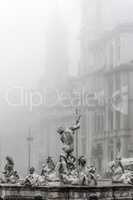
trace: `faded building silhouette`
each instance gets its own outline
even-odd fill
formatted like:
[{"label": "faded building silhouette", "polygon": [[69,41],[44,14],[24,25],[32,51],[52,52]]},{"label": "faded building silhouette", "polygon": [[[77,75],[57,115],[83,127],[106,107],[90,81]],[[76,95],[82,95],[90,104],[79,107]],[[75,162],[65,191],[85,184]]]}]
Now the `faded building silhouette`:
[{"label": "faded building silhouette", "polygon": [[[123,157],[132,157],[133,150],[132,145],[133,141],[132,134],[133,129],[132,124],[133,90],[132,86],[133,64],[132,62],[133,58],[132,54],[133,48],[132,39],[133,41],[133,25],[129,23],[116,26],[116,28],[100,33],[101,29],[95,29],[95,25],[91,30],[88,28],[89,24],[87,20],[88,16],[85,14],[90,11],[85,11],[87,6],[87,1],[83,10],[83,23],[81,41],[81,60],[79,69],[81,88],[85,91],[85,95],[89,97],[87,105],[83,105],[83,111],[85,119],[84,122],[85,123],[81,130],[82,139],[81,140],[81,149],[88,159],[89,163],[94,163],[100,173],[105,171],[109,161],[113,160],[118,153]],[[98,30],[100,34],[96,35]]]},{"label": "faded building silhouette", "polygon": [[39,145],[39,168],[48,156],[52,156],[55,160],[58,158],[61,152],[61,145],[59,137],[56,129],[60,126],[66,126],[71,124],[72,118],[72,110],[67,105],[69,102],[62,101],[62,95],[66,95],[66,94],[71,88],[69,72],[68,67],[68,52],[67,29],[58,9],[56,8],[54,15],[49,24],[48,32],[46,38],[47,39],[46,46],[47,51],[46,56],[45,68],[46,70],[40,81],[38,88],[41,94],[45,96],[45,103],[40,107],[42,108],[37,109],[37,112],[40,113],[38,120],[40,121],[40,131],[39,136],[40,140]]}]

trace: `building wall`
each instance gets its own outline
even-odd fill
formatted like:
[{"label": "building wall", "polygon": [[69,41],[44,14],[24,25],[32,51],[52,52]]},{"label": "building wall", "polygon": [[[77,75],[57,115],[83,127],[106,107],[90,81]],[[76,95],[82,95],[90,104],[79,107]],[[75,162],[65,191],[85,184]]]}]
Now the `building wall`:
[{"label": "building wall", "polygon": [[[124,28],[126,26],[121,26],[123,27],[122,31],[119,27],[103,35],[104,36],[97,40],[97,39],[90,43],[88,43],[89,48],[88,55],[88,79],[86,78],[86,83],[82,83],[86,87],[87,83],[89,88],[92,88],[87,91],[93,91],[98,99],[100,93],[102,94],[104,106],[102,106],[100,101],[93,107],[93,111],[89,112],[90,118],[89,117],[90,122],[93,118],[93,123],[86,121],[87,125],[84,125],[88,130],[85,136],[82,144],[84,148],[88,148],[90,144],[87,139],[88,137],[91,138],[91,148],[89,151],[83,152],[89,158],[89,162],[95,164],[99,173],[101,173],[106,170],[107,163],[115,158],[118,153],[123,157],[133,157],[133,127],[132,123],[133,117],[133,75],[132,54],[133,45],[132,40],[133,40],[133,36],[130,31]],[[119,108],[120,101],[116,102],[116,92],[122,95],[125,89],[127,93],[127,106],[124,104]],[[86,77],[86,71],[81,73],[85,75],[81,78]],[[87,110],[90,110],[90,106],[88,106]],[[127,109],[127,113],[123,113]],[[83,51],[82,54],[86,55]],[[91,65],[89,64],[91,59]],[[91,73],[89,72],[91,67]]]}]

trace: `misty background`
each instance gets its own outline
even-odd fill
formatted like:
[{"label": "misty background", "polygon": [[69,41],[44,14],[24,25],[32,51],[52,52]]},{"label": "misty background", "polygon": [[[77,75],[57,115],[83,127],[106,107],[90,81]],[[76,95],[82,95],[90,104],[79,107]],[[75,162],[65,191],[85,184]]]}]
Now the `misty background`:
[{"label": "misty background", "polygon": [[[31,121],[29,120],[33,117],[31,112],[26,108],[22,107],[10,107],[5,100],[6,91],[11,87],[23,87],[26,89],[33,89],[37,87],[41,78],[46,75],[49,80],[49,74],[47,74],[49,66],[52,65],[53,75],[57,69],[51,51],[55,50],[60,56],[66,58],[69,72],[72,76],[77,76],[80,58],[80,36],[82,28],[82,18],[84,14],[83,9],[83,0],[25,0],[21,1],[17,0],[5,0],[0,2],[0,92],[1,96],[0,103],[0,153],[1,163],[3,167],[3,160],[6,155],[12,155],[16,163],[16,168],[20,168],[22,165],[26,170],[27,164],[27,144],[26,137],[27,137]],[[133,22],[133,17],[132,13],[133,9],[133,0],[109,0],[111,1],[101,0],[101,21],[103,30],[108,30],[123,22]],[[93,0],[88,0],[90,3],[90,27],[93,27],[95,21],[96,9],[96,5]],[[37,147],[38,139],[37,135],[39,130],[37,127],[32,127],[32,131],[35,136],[34,146],[33,148],[36,153]],[[62,49],[58,46],[61,42],[56,41],[56,35],[60,34],[65,36],[61,40],[63,43]],[[33,159],[33,163],[36,163],[36,159],[34,155]],[[23,155],[24,159],[20,159]],[[53,39],[51,44],[51,37]],[[53,44],[54,39],[56,42]]]}]

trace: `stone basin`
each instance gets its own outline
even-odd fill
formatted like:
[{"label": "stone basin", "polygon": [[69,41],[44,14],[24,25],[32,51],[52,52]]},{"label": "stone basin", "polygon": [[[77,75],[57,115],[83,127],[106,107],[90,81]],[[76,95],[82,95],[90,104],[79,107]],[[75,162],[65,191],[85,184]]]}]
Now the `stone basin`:
[{"label": "stone basin", "polygon": [[117,184],[102,186],[104,185],[92,186],[76,186],[66,185],[54,186],[34,187],[28,187],[16,185],[6,184],[1,184],[0,187],[0,199],[3,200],[11,200],[9,199],[16,200],[92,200],[96,199],[103,200],[120,200],[118,199],[125,200],[129,200],[133,199],[133,186],[129,185]]}]

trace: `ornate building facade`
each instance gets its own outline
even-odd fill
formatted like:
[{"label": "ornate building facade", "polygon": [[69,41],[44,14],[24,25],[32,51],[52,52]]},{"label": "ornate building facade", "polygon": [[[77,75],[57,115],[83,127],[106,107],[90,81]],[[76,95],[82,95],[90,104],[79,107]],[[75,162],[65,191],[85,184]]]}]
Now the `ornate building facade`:
[{"label": "ornate building facade", "polygon": [[[86,10],[83,28],[81,36],[81,60],[79,70],[81,87],[88,99],[86,104],[82,104],[84,119],[84,125],[81,130],[82,134],[80,149],[86,156],[89,162],[95,164],[99,172],[105,171],[109,161],[113,160],[118,153],[123,157],[133,157],[133,127],[132,123],[133,117],[133,78],[133,56],[131,52],[133,51],[133,24],[123,24],[118,26],[112,30],[101,33],[97,35],[94,29],[89,30],[87,27],[89,26],[87,19]],[[93,38],[88,36],[93,34]]]}]

